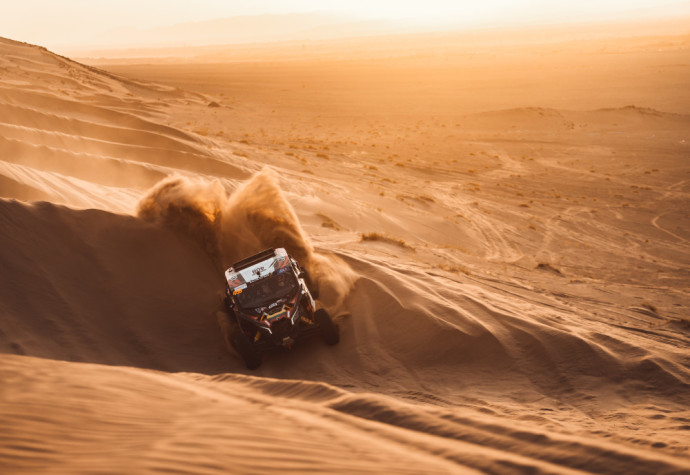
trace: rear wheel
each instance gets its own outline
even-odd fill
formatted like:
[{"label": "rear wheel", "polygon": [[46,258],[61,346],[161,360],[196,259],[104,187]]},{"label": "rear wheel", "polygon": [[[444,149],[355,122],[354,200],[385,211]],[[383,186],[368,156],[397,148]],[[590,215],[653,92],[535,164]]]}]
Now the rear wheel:
[{"label": "rear wheel", "polygon": [[234,349],[236,350],[243,360],[248,369],[256,369],[262,364],[262,353],[256,349],[248,337],[241,331],[238,331],[232,338],[231,342]]},{"label": "rear wheel", "polygon": [[328,345],[336,345],[339,341],[339,329],[330,316],[327,311],[323,309],[319,309],[314,314],[314,320],[319,325],[321,336]]}]

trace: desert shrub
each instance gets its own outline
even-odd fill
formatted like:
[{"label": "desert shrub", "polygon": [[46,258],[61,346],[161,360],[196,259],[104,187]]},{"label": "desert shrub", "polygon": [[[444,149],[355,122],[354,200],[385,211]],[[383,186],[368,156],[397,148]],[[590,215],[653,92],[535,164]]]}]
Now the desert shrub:
[{"label": "desert shrub", "polygon": [[322,223],[321,226],[324,227],[336,230],[341,230],[342,228],[340,225],[327,215],[318,212],[317,216],[322,219]]},{"label": "desert shrub", "polygon": [[377,241],[395,245],[400,247],[406,249],[414,250],[414,248],[401,239],[396,238],[388,236],[384,234],[376,232],[371,232],[369,233],[364,233],[360,234],[360,241]]},{"label": "desert shrub", "polygon": [[549,263],[545,263],[543,262],[537,264],[536,269],[551,272],[556,274],[562,276],[563,274],[560,270]]},{"label": "desert shrub", "polygon": [[468,269],[464,267],[456,265],[441,264],[436,266],[436,268],[449,272],[454,273],[463,273],[467,275],[471,275],[471,271]]}]

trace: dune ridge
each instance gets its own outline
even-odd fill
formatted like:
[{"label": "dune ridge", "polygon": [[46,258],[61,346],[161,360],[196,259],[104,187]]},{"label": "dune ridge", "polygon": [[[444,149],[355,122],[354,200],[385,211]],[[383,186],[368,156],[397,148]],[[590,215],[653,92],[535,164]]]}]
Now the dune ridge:
[{"label": "dune ridge", "polygon": [[[233,164],[232,154],[214,155],[207,147],[204,137],[163,123],[160,119],[171,104],[205,103],[205,96],[160,86],[133,81],[56,55],[43,48],[0,38],[1,66],[5,72],[0,79],[0,127],[4,162],[16,164],[49,178],[44,171],[87,181],[99,186],[120,188],[123,193],[135,188],[141,193],[172,172],[203,173],[234,179],[248,177],[250,172],[241,164]],[[16,173],[11,176],[4,174],[2,178],[17,187],[24,185],[23,192],[28,199],[44,199],[47,195],[55,202],[87,207],[94,202],[87,196],[76,199],[54,193],[49,183],[23,183]],[[137,200],[113,201],[112,206],[121,211],[132,211]]]}]

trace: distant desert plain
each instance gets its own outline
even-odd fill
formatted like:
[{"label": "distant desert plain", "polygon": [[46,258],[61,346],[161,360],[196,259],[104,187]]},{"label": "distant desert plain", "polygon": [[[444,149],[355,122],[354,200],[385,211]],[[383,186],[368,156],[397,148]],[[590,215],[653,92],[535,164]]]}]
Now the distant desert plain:
[{"label": "distant desert plain", "polygon": [[[0,473],[316,473],[677,474],[690,472],[690,29],[601,25],[373,37],[352,39],[93,53],[71,58],[13,39],[0,39]],[[262,367],[249,371],[227,342],[233,330],[223,309],[224,270],[237,260],[269,247],[284,247],[309,269],[322,295],[317,304],[331,312],[340,327],[340,344],[328,346],[317,338],[265,356]]]}]

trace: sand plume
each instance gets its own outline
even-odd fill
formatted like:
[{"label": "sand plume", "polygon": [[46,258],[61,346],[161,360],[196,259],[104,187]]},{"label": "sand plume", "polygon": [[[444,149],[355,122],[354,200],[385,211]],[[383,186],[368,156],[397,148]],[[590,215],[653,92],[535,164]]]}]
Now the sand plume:
[{"label": "sand plume", "polygon": [[221,210],[225,201],[225,193],[221,185],[216,181],[207,182],[183,177],[176,176],[164,179],[152,188],[139,203],[137,211],[139,217],[147,221],[162,224],[191,237],[199,244],[214,262],[219,263],[220,256],[219,247],[219,230]]},{"label": "sand plume", "polygon": [[234,192],[225,203],[222,214],[222,238],[220,242],[225,265],[229,265],[242,258],[270,247],[283,247],[299,261],[307,265],[313,256],[314,250],[311,241],[305,233],[293,208],[282,193],[276,173],[271,168],[265,168]]},{"label": "sand plume", "polygon": [[277,174],[271,168],[265,168],[228,196],[219,181],[208,181],[177,176],[167,178],[153,187],[139,203],[138,216],[146,221],[159,223],[194,238],[220,269],[225,269],[238,260],[268,248],[284,247],[311,273],[315,287],[323,291],[323,300],[326,305],[339,307],[354,281],[354,274],[344,262],[335,256],[316,252],[309,238],[302,227],[295,211],[281,190]]},{"label": "sand plume", "polygon": [[339,307],[355,279],[355,275],[346,263],[334,255],[316,252],[312,243],[301,225],[293,207],[287,200],[280,187],[277,174],[271,168],[265,168],[231,195],[223,210],[221,230],[222,230],[221,247],[226,266],[243,257],[270,247],[284,247],[309,271],[313,278],[314,285],[318,287],[322,302],[329,306]]}]

